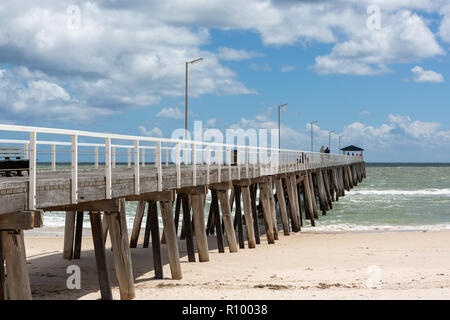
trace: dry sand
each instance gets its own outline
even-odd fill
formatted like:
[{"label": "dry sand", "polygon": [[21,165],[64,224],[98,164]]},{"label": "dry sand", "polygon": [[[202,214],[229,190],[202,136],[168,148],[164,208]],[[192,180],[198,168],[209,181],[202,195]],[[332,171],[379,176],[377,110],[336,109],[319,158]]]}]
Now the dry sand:
[{"label": "dry sand", "polygon": [[[232,253],[218,254],[214,238],[210,238],[210,263],[188,263],[184,242],[179,242],[182,260],[183,281],[171,281],[165,248],[163,244],[164,280],[154,280],[151,249],[132,249],[132,253],[137,299],[450,299],[450,231],[434,231],[430,232],[351,233],[324,234],[320,233],[308,233],[292,234],[287,237],[281,235],[275,245],[268,245],[264,238],[256,249],[247,249]],[[29,236],[25,238],[33,295],[33,299],[99,299],[99,293],[92,241],[89,236],[83,237],[82,254],[81,260],[67,261],[62,259],[63,238],[59,236]],[[66,286],[66,267],[76,263],[81,269],[81,290],[69,290]],[[107,250],[115,299],[119,298],[111,251]],[[369,289],[366,284],[371,278],[374,285],[378,284],[378,289]],[[381,282],[377,283],[377,270]]]}]

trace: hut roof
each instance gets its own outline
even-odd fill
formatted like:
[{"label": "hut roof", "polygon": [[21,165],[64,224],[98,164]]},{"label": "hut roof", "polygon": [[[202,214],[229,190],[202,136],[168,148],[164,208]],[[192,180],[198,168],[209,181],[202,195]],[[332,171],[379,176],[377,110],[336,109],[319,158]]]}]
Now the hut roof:
[{"label": "hut roof", "polygon": [[357,152],[364,151],[364,149],[357,147],[353,145],[349,145],[351,146],[348,146],[344,148],[341,149],[341,151],[355,151]]}]

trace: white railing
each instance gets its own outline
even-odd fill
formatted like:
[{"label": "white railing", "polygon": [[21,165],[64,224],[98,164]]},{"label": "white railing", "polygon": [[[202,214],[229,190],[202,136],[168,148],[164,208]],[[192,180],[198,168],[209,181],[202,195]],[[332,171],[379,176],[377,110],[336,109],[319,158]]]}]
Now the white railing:
[{"label": "white railing", "polygon": [[[312,169],[335,165],[344,165],[362,161],[361,157],[332,154],[314,153],[305,151],[214,143],[186,140],[182,140],[124,135],[60,129],[6,125],[0,125],[0,133],[4,135],[29,135],[21,139],[0,139],[0,144],[17,144],[23,146],[23,157],[30,160],[29,175],[29,210],[35,209],[36,203],[36,173],[40,164],[40,171],[56,171],[70,169],[66,165],[70,164],[71,176],[71,203],[77,203],[78,195],[78,177],[80,170],[90,170],[104,168],[106,187],[105,199],[110,199],[112,195],[112,170],[134,170],[135,194],[140,194],[140,177],[147,167],[157,167],[157,190],[162,192],[163,166],[174,165],[177,179],[177,188],[181,188],[181,171],[182,165],[192,171],[192,186],[197,185],[197,172],[199,164],[206,167],[206,184],[211,182],[211,168],[218,169],[217,182],[221,182],[223,169],[228,171],[228,180],[231,180],[232,168],[234,164],[238,169],[238,179],[255,177],[255,167],[259,169],[259,176]],[[37,153],[48,155],[50,167],[45,167],[42,160],[38,162]],[[50,135],[54,140],[38,140],[38,135]],[[67,161],[57,162],[57,153]],[[50,149],[37,149],[37,146],[50,146]],[[104,164],[99,161],[99,155],[104,155]],[[70,139],[70,141],[59,141],[56,137]],[[121,162],[116,160],[126,156],[126,161]],[[94,142],[79,141],[84,140],[98,140]],[[245,176],[242,176],[242,168],[245,168]]]}]

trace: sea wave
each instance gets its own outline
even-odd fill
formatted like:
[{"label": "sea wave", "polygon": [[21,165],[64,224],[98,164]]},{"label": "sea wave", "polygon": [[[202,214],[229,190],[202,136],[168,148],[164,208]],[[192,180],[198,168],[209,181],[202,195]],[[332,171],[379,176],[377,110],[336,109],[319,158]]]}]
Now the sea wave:
[{"label": "sea wave", "polygon": [[354,190],[349,193],[352,195],[429,195],[440,196],[438,195],[450,196],[450,189],[432,189],[410,190],[394,190],[396,189],[388,190],[365,189],[361,189],[359,190]]},{"label": "sea wave", "polygon": [[335,225],[325,225],[313,227],[302,227],[302,231],[315,232],[369,232],[392,231],[429,231],[450,230],[450,224],[423,225],[396,226],[388,225],[379,225],[369,226],[349,224],[337,224]]}]

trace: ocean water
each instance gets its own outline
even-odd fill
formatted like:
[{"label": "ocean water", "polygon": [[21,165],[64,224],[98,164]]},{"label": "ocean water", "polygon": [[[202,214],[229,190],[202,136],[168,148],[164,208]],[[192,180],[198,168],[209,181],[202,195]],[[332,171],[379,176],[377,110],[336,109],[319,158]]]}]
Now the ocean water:
[{"label": "ocean water", "polygon": [[[310,227],[309,221],[305,221],[303,230],[317,232],[375,231],[392,230],[437,230],[450,229],[450,165],[433,166],[429,165],[424,166],[400,165],[381,165],[373,166],[367,165],[367,178],[338,202],[333,202],[333,210],[329,211],[326,216],[320,215],[315,228]],[[44,227],[59,228],[64,227],[64,212],[54,212],[45,214]],[[132,227],[137,202],[127,202],[127,218],[128,228]],[[208,194],[205,210],[205,217],[209,214],[210,198]],[[89,218],[86,214],[84,227],[89,229]]]},{"label": "ocean water", "polygon": [[367,165],[367,178],[338,202],[333,203],[333,210],[328,212],[326,216],[320,216],[315,230],[322,231],[376,230],[435,230],[450,229],[450,165],[431,166],[397,165],[371,166]]}]

